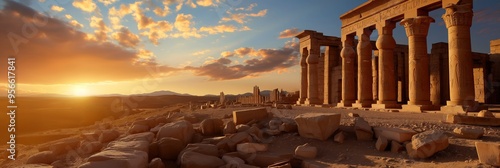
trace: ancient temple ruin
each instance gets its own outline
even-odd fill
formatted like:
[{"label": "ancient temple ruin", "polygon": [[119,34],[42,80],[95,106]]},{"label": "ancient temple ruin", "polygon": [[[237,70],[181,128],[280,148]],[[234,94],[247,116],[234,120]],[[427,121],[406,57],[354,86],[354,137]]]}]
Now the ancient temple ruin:
[{"label": "ancient temple ruin", "polygon": [[[300,97],[296,104],[311,105],[335,105],[339,107],[352,107],[382,109],[393,108],[402,108],[402,111],[419,112],[426,110],[436,110],[456,112],[461,112],[465,110],[480,110],[479,103],[493,102],[492,90],[490,84],[492,62],[488,54],[473,53],[471,49],[470,28],[472,21],[472,0],[407,0],[391,1],[369,1],[340,16],[342,23],[341,38],[326,36],[319,32],[306,30],[296,36],[300,39],[301,67],[301,80]],[[441,8],[447,11],[442,17],[448,31],[448,43],[437,43],[432,45],[431,53],[427,54],[427,35],[430,24],[435,22],[435,18],[428,17],[428,12]],[[405,28],[408,39],[408,45],[400,45],[395,42],[392,32],[397,23]],[[379,34],[376,41],[371,41],[370,36],[375,28]],[[492,43],[492,55],[494,46],[500,46],[500,42]]]}]

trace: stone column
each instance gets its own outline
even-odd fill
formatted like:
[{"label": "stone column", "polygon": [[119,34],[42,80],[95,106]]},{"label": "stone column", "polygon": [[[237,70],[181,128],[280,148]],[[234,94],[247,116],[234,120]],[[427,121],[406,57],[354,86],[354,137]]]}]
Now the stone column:
[{"label": "stone column", "polygon": [[297,104],[303,104],[307,97],[308,83],[307,75],[308,77],[307,65],[306,61],[308,56],[308,52],[307,48],[305,48],[300,50],[301,54],[301,59],[300,63],[301,67],[301,85],[299,99],[297,102]]},{"label": "stone column", "polygon": [[318,97],[318,67],[320,50],[320,46],[318,45],[311,44],[310,47],[309,51],[309,55],[306,60],[307,65],[308,69],[307,68],[308,74],[307,78],[308,80],[308,84],[307,97],[304,103],[304,104],[309,105],[319,104],[321,103]]},{"label": "stone column", "polygon": [[417,112],[422,112],[422,110],[428,110],[432,109],[430,98],[430,86],[429,63],[429,57],[427,53],[427,43],[426,38],[428,33],[428,29],[431,22],[434,22],[434,19],[428,16],[418,16],[414,18],[407,18],[402,20],[401,23],[405,28],[408,37],[409,51],[409,73],[408,71],[409,79],[409,100],[407,105],[403,105],[402,111]]},{"label": "stone column", "polygon": [[448,32],[449,68],[450,101],[447,101],[447,106],[443,107],[441,111],[460,112],[467,108],[470,111],[474,111],[479,110],[477,102],[474,101],[475,97],[474,88],[473,72],[471,47],[470,32],[470,28],[472,21],[473,14],[472,7],[472,0],[468,1],[462,1],[461,4],[449,4],[448,6],[444,6],[446,12],[442,17],[445,22]]},{"label": "stone column", "polygon": [[379,51],[377,50],[375,50],[372,59],[372,85],[373,101],[378,100],[379,95],[378,94],[378,74],[379,69],[378,64],[379,59],[378,54],[379,56]]},{"label": "stone column", "polygon": [[396,88],[397,90],[396,82],[395,69],[394,50],[396,46],[396,43],[392,35],[392,32],[395,27],[395,22],[385,21],[376,25],[379,35],[376,43],[379,55],[378,62],[378,68],[379,66],[378,75],[378,99],[377,103],[372,105],[372,108],[377,108],[381,109],[390,108],[397,108],[401,107],[397,103],[397,95]]},{"label": "stone column", "polygon": [[354,78],[354,58],[356,53],[355,52],[353,48],[354,36],[352,35],[347,35],[342,38],[343,47],[340,54],[341,54],[342,60],[342,99],[337,105],[337,107],[350,107],[355,100],[355,88],[354,83],[355,85]]},{"label": "stone column", "polygon": [[358,58],[358,99],[354,105],[353,103],[353,107],[370,107],[373,102],[372,91],[372,77],[371,66],[372,48],[370,40],[370,36],[373,30],[366,28],[360,30],[357,32],[358,38],[358,46],[357,44]]},{"label": "stone column", "polygon": [[331,104],[331,90],[332,84],[331,82],[333,65],[334,57],[334,51],[333,46],[327,46],[325,47],[324,64],[324,87],[323,92],[324,90],[323,96],[324,96],[323,100],[323,104]]}]

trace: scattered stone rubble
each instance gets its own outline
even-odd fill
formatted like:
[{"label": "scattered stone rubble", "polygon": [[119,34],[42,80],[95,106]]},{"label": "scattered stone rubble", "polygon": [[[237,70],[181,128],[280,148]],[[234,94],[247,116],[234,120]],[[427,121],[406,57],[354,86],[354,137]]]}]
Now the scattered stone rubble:
[{"label": "scattered stone rubble", "polygon": [[[315,139],[324,141],[330,138],[335,142],[344,143],[346,134],[343,130],[339,130],[341,115],[336,113],[308,113],[297,116],[294,120],[290,119],[272,117],[265,108],[233,111],[232,120],[225,122],[220,119],[205,119],[198,123],[199,119],[188,116],[175,114],[166,116],[158,116],[136,121],[131,124],[125,134],[110,126],[103,130],[82,134],[78,137],[67,138],[41,145],[37,148],[40,152],[29,157],[26,164],[40,164],[53,165],[62,164],[60,160],[74,151],[88,156],[79,167],[84,168],[96,168],[100,167],[115,168],[163,168],[175,165],[188,168],[209,167],[244,168],[267,167],[277,168],[300,167],[316,167],[318,166],[306,161],[318,158],[318,147],[307,143],[297,146],[294,153],[286,154],[278,154],[266,153],[274,136],[284,133],[298,133],[301,137]],[[413,130],[400,128],[372,127],[365,119],[354,113],[349,113],[354,125],[350,125],[359,141],[373,141],[377,151],[389,151],[395,153],[406,152],[411,159],[424,159],[446,149],[449,145],[448,134],[459,138],[479,139],[483,136],[484,130],[479,128],[463,127],[456,127],[451,134],[438,130],[432,130],[419,133]],[[500,143],[494,143],[477,141],[475,145],[481,163],[500,167]]]}]

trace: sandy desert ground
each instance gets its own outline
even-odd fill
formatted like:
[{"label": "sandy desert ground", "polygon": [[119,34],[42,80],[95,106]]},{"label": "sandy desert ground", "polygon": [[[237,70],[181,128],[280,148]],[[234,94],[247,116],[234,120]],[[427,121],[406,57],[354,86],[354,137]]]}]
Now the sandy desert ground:
[{"label": "sandy desert ground", "polygon": [[[293,153],[297,146],[307,143],[318,148],[317,158],[306,161],[321,167],[420,167],[492,167],[479,162],[474,143],[476,141],[500,142],[500,127],[493,127],[473,126],[443,123],[446,115],[437,113],[407,113],[372,111],[361,109],[348,109],[293,106],[293,109],[285,109],[267,108],[275,117],[292,119],[300,114],[312,112],[325,113],[341,113],[341,125],[339,129],[345,132],[346,138],[344,143],[333,142],[333,136],[324,141],[300,137],[299,133],[285,133],[272,137],[267,137],[271,140],[268,151],[263,153],[284,154]],[[388,151],[376,151],[375,146],[375,141],[357,141],[353,126],[353,119],[347,115],[352,112],[359,114],[372,126],[406,128],[421,132],[429,130],[442,130],[448,132],[450,136],[449,141],[450,145],[443,151],[437,153],[426,159],[411,159],[405,152],[395,153]],[[51,141],[64,136],[69,137],[77,137],[82,133],[95,131],[99,124],[95,124],[87,127],[53,130],[41,132],[25,137],[32,139],[32,145],[17,144],[18,158],[14,161],[8,160],[4,150],[0,159],[0,167],[77,167],[85,161],[91,154],[80,154],[76,152],[71,152],[65,156],[61,156],[62,160],[51,165],[24,165],[30,156],[38,152],[38,148],[42,145],[51,143]],[[114,120],[107,120],[102,123],[109,123],[124,136],[132,122],[152,116],[164,115],[173,108],[153,109]],[[199,127],[199,122],[206,118],[221,118],[226,122],[233,118],[227,117],[235,110],[244,109],[250,107],[230,107],[223,109],[207,109],[190,112],[181,108],[181,113],[195,117],[198,122],[193,123],[195,128]],[[457,127],[471,127],[484,129],[485,136],[478,140],[465,139],[454,137],[451,131]],[[170,161],[167,166],[176,167]],[[53,137],[43,139],[39,137]],[[2,149],[7,147],[3,144]]]}]

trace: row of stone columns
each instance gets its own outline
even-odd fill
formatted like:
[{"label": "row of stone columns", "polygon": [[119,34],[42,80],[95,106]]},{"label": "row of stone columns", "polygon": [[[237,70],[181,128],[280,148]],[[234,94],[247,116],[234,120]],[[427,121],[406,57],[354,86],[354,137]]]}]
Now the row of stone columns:
[{"label": "row of stone columns", "polygon": [[[354,58],[356,54],[353,49],[354,35],[343,35],[342,40],[343,47],[341,52],[342,62],[342,99],[337,106],[344,107],[348,106],[359,107],[388,108],[398,108],[397,100],[395,68],[394,63],[394,50],[396,43],[392,35],[392,31],[395,27],[395,23],[390,21],[385,21],[376,24],[376,28],[379,34],[376,44],[378,51],[378,95],[377,93],[378,101],[373,102],[374,98],[372,91],[372,48],[369,37],[373,29],[365,28],[357,31],[358,41],[357,49],[358,67],[357,99],[355,102]],[[448,31],[450,82],[450,100],[442,110],[448,109],[452,111],[461,110],[463,105],[469,107],[474,105],[474,87],[472,69],[471,47],[470,42],[470,28],[472,20],[472,2],[466,4],[443,6],[447,11],[443,16]],[[429,26],[435,20],[428,16],[417,16],[403,19],[400,23],[405,28],[408,39],[409,53],[408,76],[409,88],[409,100],[407,104],[402,106],[403,111],[413,111],[418,112],[435,108],[430,101],[430,90],[429,57],[427,53],[427,38]]]}]

